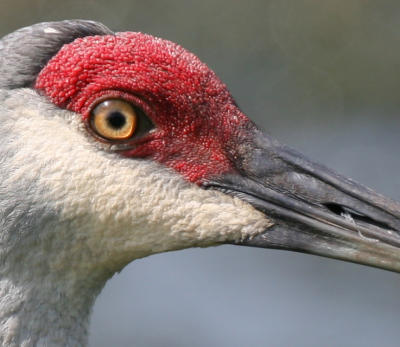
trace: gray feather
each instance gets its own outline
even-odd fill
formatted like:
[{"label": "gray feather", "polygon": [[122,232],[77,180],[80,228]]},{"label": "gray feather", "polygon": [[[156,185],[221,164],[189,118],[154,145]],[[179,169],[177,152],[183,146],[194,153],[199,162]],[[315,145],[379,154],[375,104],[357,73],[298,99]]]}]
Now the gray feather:
[{"label": "gray feather", "polygon": [[109,35],[114,33],[101,23],[83,20],[67,20],[58,22],[48,22],[37,24],[23,28],[3,37],[0,41],[0,88],[12,89],[32,86],[38,74],[46,64],[60,49],[63,45],[71,42],[78,38],[96,35]]}]

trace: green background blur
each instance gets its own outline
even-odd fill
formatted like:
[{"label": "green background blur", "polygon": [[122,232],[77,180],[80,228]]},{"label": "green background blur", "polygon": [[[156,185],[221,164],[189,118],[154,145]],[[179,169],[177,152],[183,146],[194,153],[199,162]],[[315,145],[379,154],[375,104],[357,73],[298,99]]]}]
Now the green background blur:
[{"label": "green background blur", "polygon": [[[400,1],[357,0],[179,1],[142,1],[128,0],[98,1],[0,0],[0,35],[37,22],[75,18],[99,20],[115,31],[142,31],[177,42],[195,53],[213,69],[228,86],[243,111],[275,137],[319,161],[400,201],[400,158],[398,154],[400,127]],[[226,246],[203,250],[190,250],[155,256],[134,262],[108,284],[96,303],[91,329],[90,342],[92,347],[115,346],[283,346],[400,346],[400,276],[380,270],[293,253]]]}]

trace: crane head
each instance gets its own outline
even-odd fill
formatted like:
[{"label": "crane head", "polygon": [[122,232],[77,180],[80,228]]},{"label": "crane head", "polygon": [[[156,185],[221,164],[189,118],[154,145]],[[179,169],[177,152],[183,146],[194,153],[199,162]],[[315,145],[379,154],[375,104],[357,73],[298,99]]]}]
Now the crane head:
[{"label": "crane head", "polygon": [[[101,24],[85,21],[65,21],[38,24],[6,36],[0,43],[0,108],[3,120],[0,127],[3,177],[0,184],[2,211],[3,239],[9,241],[4,253],[9,262],[25,257],[28,248],[33,261],[44,262],[54,272],[72,268],[96,278],[107,278],[131,261],[154,253],[197,246],[202,247],[227,243],[232,244],[299,251],[400,271],[400,205],[308,159],[265,134],[238,107],[226,87],[211,70],[194,55],[172,42],[139,33],[113,33]],[[37,254],[47,254],[45,261]]]}]

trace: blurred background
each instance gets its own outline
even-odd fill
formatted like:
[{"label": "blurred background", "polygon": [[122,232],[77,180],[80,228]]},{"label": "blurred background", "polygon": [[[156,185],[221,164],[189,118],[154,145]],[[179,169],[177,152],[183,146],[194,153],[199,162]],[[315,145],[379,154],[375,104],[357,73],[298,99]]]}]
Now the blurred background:
[{"label": "blurred background", "polygon": [[[76,18],[100,20],[115,31],[142,31],[177,42],[195,53],[213,69],[229,87],[241,108],[262,127],[281,141],[394,199],[400,200],[400,158],[398,150],[400,143],[400,2],[396,0],[249,0],[245,1],[221,0],[187,1],[91,0],[0,0],[0,35],[35,22]],[[311,256],[280,251],[225,246],[216,248],[187,250],[154,256],[134,262],[109,281],[96,303],[90,331],[91,347],[116,346],[170,347],[313,346],[400,346],[400,276],[389,272]]]}]

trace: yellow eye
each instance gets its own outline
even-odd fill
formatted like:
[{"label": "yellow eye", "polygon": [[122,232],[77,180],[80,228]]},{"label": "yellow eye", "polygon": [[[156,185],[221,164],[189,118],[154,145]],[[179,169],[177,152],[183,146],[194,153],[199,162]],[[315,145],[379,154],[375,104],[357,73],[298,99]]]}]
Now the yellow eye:
[{"label": "yellow eye", "polygon": [[115,140],[119,141],[129,139],[135,132],[137,127],[138,119],[137,113],[132,105],[124,100],[116,99],[109,99],[97,105],[91,112],[91,125],[94,131],[100,136],[109,140]]}]

